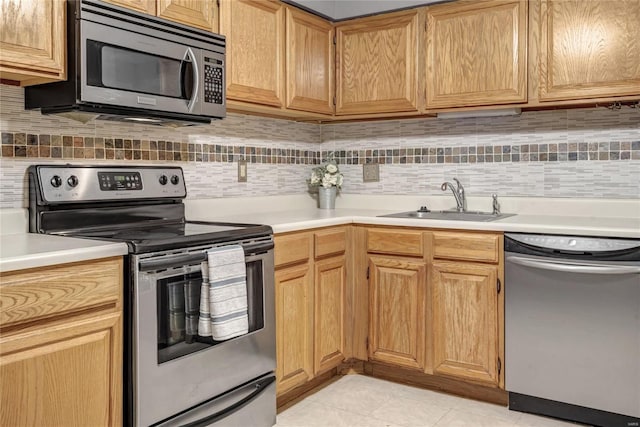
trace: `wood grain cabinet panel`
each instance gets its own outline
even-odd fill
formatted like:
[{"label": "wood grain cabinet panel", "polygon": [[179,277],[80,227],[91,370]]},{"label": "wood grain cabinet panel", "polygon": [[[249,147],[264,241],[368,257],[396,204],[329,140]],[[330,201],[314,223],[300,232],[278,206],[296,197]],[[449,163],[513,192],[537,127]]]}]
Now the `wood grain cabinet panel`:
[{"label": "wood grain cabinet panel", "polygon": [[427,11],[426,98],[426,109],[432,109],[515,103],[521,103],[527,101],[527,2],[522,0],[518,1],[490,0],[489,1],[457,2],[428,7]]},{"label": "wood grain cabinet panel", "polygon": [[127,8],[151,15],[156,15],[156,2],[160,0],[102,0],[108,3]]},{"label": "wood grain cabinet panel", "polygon": [[344,360],[345,338],[346,271],[346,260],[344,255],[316,261],[314,279],[315,283],[314,318],[314,370],[316,375],[337,366]]},{"label": "wood grain cabinet panel", "polygon": [[274,237],[275,255],[275,266],[278,267],[283,265],[304,262],[312,258],[312,241],[313,235],[310,233],[306,233],[295,233],[284,235],[278,235]]},{"label": "wood grain cabinet panel", "polygon": [[1,277],[3,282],[0,297],[2,309],[0,313],[0,326],[5,327],[28,321],[33,321],[110,305],[115,307],[120,297],[121,288],[122,264],[120,259],[107,259],[88,263],[65,264],[46,268],[5,274]]},{"label": "wood grain cabinet panel", "polygon": [[121,257],[28,270],[0,273],[1,320],[0,327],[0,426],[120,426],[122,421],[122,277],[123,267]]},{"label": "wood grain cabinet panel", "polygon": [[56,326],[29,333],[0,338],[0,400],[2,408],[0,412],[0,426],[58,426],[62,427],[101,426],[121,426],[122,364],[121,329],[121,315],[116,313],[101,316],[78,322],[71,322],[62,327]]},{"label": "wood grain cabinet panel", "polygon": [[325,20],[292,7],[286,6],[286,108],[328,114],[333,114],[334,50],[333,38],[334,34],[333,26]]},{"label": "wood grain cabinet panel", "polygon": [[498,263],[501,249],[501,236],[496,234],[488,233],[442,232],[432,232],[433,246],[432,251],[434,258]]},{"label": "wood grain cabinet panel", "polygon": [[157,16],[194,27],[213,32],[218,32],[218,10],[217,3],[213,0],[157,0]]},{"label": "wood grain cabinet panel", "polygon": [[66,5],[64,0],[52,1],[35,1],[3,0],[0,3],[0,78],[17,82],[22,86],[62,80],[66,80]]},{"label": "wood grain cabinet panel", "polygon": [[276,310],[276,339],[277,361],[276,365],[277,393],[280,394],[306,382],[313,377],[313,288],[312,271],[309,263],[298,266],[285,268],[275,271]]},{"label": "wood grain cabinet panel", "polygon": [[498,386],[498,358],[499,352],[498,333],[498,316],[497,267],[477,264],[442,261],[434,261],[431,276],[431,290],[433,321],[433,341],[431,350],[433,354],[433,373],[441,375],[450,376],[494,386]]},{"label": "wood grain cabinet panel", "polygon": [[347,243],[347,228],[332,228],[329,229],[318,231],[314,233],[314,243],[315,248],[314,252],[316,258],[331,255],[341,254],[345,252]]},{"label": "wood grain cabinet panel", "polygon": [[418,111],[418,88],[417,57],[419,46],[418,30],[422,8],[353,20],[336,24],[337,49],[336,62],[336,115]]},{"label": "wood grain cabinet panel", "polygon": [[586,1],[574,0],[542,0],[540,10],[540,30],[539,97],[541,101],[584,99],[602,97],[636,95],[640,93],[640,3],[636,0]]},{"label": "wood grain cabinet panel", "polygon": [[422,233],[418,231],[399,229],[369,229],[367,235],[367,251],[372,252],[398,255],[419,256],[423,256],[423,238]]},{"label": "wood grain cabinet panel", "polygon": [[284,7],[282,3],[270,0],[220,0],[220,33],[226,36],[227,45],[226,54],[227,99],[280,107],[283,105],[284,86]]},{"label": "wood grain cabinet panel", "polygon": [[424,308],[426,280],[426,268],[424,262],[413,259],[369,256],[370,309],[369,330],[369,359],[422,370],[424,366]]}]

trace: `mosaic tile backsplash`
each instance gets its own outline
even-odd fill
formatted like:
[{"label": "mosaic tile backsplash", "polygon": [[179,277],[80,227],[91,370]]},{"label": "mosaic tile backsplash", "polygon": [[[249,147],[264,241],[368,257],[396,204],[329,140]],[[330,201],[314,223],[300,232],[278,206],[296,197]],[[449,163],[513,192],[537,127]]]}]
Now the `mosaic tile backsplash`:
[{"label": "mosaic tile backsplash", "polygon": [[[173,163],[183,166],[190,198],[226,197],[261,195],[296,194],[307,191],[306,180],[313,164],[317,164],[328,152],[335,152],[345,176],[344,193],[367,194],[410,194],[439,195],[441,182],[459,177],[470,195],[487,195],[496,192],[504,196],[559,197],[640,198],[640,109],[623,108],[614,112],[603,108],[528,112],[519,116],[438,120],[433,118],[319,125],[233,114],[208,126],[176,129],[99,121],[84,124],[23,109],[23,89],[0,85],[0,130],[2,134],[0,169],[0,207],[20,207],[26,204],[26,167],[34,163]],[[380,183],[363,183],[361,163],[380,162]],[[250,162],[248,183],[238,183],[236,162],[239,158]]]}]

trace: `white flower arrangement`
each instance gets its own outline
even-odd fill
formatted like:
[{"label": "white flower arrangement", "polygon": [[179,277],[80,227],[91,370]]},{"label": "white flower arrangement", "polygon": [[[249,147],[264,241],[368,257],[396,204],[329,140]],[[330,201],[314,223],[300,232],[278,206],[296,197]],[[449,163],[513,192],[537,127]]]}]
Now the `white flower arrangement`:
[{"label": "white flower arrangement", "polygon": [[343,175],[340,171],[332,151],[327,157],[320,166],[313,168],[310,178],[308,180],[309,185],[313,187],[320,187],[329,188],[334,187],[341,188],[343,181]]}]

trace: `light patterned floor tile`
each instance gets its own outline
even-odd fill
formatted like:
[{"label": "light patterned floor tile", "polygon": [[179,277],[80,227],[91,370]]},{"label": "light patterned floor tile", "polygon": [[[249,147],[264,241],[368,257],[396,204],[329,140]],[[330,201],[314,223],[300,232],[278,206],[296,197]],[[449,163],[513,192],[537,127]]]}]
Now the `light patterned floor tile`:
[{"label": "light patterned floor tile", "polygon": [[506,407],[427,390],[361,375],[348,375],[337,380],[289,408],[278,415],[276,427],[516,427],[575,427],[578,425],[549,418],[511,411]]}]

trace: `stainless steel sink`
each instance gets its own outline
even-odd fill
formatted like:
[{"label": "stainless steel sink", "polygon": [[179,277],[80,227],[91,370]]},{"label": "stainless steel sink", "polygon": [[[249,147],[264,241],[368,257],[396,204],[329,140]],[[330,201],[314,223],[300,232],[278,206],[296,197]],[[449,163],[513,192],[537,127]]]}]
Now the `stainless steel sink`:
[{"label": "stainless steel sink", "polygon": [[490,212],[474,211],[459,212],[457,211],[427,211],[419,210],[417,211],[413,211],[390,214],[380,215],[382,217],[407,218],[415,218],[439,220],[471,221],[484,222],[488,222],[516,215],[514,214],[494,214]]}]

